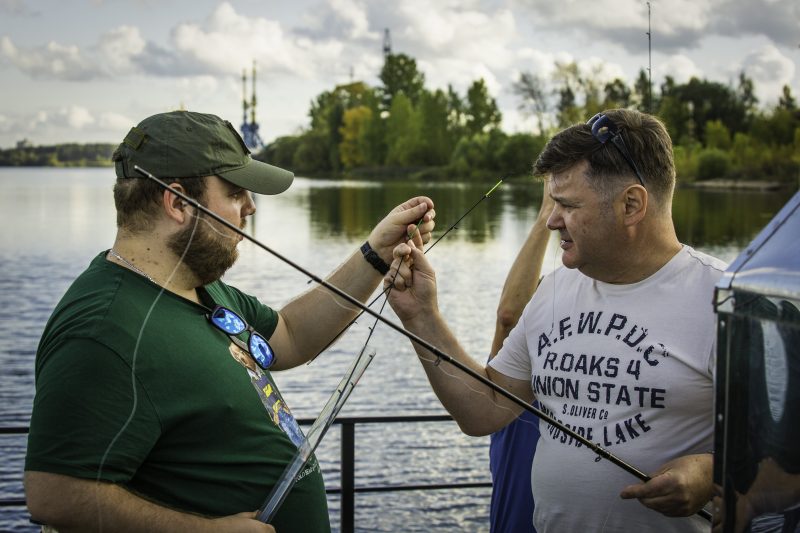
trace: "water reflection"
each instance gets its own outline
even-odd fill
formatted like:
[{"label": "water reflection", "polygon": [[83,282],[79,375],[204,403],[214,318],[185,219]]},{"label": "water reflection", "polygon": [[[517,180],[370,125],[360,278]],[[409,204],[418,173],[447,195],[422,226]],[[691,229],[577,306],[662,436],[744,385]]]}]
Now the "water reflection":
[{"label": "water reflection", "polygon": [[[390,183],[380,186],[369,184],[344,188],[321,187],[309,189],[308,195],[311,223],[315,237],[323,237],[333,235],[349,237],[363,237],[383,217],[390,208],[413,196],[424,195],[431,197],[436,205],[438,227],[443,230],[462,215],[490,189],[485,184],[455,185],[438,185],[407,183]],[[497,220],[503,209],[503,200],[492,195],[479,210],[474,211],[460,223],[460,234],[472,242],[482,242],[492,237],[496,229],[490,222]]]},{"label": "water reflection", "polygon": [[733,191],[720,192],[685,189],[676,192],[673,208],[673,215],[679,239],[697,248],[708,246],[733,245],[744,247],[769,221],[791,197],[792,191],[772,193]]},{"label": "water reflection", "polygon": [[[456,220],[487,192],[490,184],[467,184],[453,185],[441,184],[391,183],[380,185],[354,183],[347,187],[312,187],[308,189],[308,209],[313,235],[317,238],[336,236],[355,238],[366,235],[389,208],[414,195],[424,194],[432,198],[436,205],[438,229],[443,230]],[[792,191],[771,192],[709,191],[694,189],[679,189],[674,196],[673,215],[679,240],[700,249],[707,247],[744,247],[792,195]],[[505,183],[482,205],[459,224],[459,238],[476,244],[496,238],[502,215],[509,212],[516,218],[531,219],[541,202],[541,184],[530,180],[524,183]]]}]

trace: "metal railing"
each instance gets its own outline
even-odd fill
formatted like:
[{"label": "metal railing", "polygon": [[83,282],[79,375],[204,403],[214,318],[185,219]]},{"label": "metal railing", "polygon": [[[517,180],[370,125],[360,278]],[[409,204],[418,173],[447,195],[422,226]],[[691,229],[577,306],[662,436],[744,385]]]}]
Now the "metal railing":
[{"label": "metal railing", "polygon": [[[409,491],[444,490],[472,488],[491,488],[491,482],[470,482],[423,484],[356,486],[355,481],[355,429],[357,425],[368,424],[417,423],[427,423],[453,421],[449,414],[435,415],[368,416],[360,417],[339,417],[333,424],[341,426],[340,443],[340,486],[325,489],[328,494],[340,494],[340,529],[342,533],[354,532],[355,494]],[[28,427],[0,427],[0,436],[28,434]],[[25,499],[0,499],[0,508],[15,507],[25,507]],[[300,425],[311,425],[314,419],[297,419]]]}]

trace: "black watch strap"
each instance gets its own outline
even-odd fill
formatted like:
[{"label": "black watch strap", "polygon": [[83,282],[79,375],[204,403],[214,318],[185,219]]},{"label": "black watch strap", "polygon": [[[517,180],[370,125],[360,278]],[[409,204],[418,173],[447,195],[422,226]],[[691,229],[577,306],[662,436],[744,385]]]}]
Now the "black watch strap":
[{"label": "black watch strap", "polygon": [[371,247],[368,241],[365,242],[360,249],[366,261],[370,263],[377,271],[384,275],[389,271],[389,266]]}]

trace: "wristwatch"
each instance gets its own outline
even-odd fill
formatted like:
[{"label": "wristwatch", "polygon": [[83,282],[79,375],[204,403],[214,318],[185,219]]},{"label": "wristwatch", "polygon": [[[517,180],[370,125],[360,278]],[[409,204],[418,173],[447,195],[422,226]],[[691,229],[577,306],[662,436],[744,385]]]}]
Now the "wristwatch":
[{"label": "wristwatch", "polygon": [[366,261],[370,263],[377,271],[384,275],[389,271],[389,266],[371,247],[368,241],[365,242],[360,249]]}]

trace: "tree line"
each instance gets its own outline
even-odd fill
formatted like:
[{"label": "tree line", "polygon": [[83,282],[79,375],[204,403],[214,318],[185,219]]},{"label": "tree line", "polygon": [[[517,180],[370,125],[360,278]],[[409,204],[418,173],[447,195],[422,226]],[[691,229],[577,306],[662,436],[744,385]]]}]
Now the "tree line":
[{"label": "tree line", "polygon": [[[795,182],[800,179],[800,110],[789,86],[784,86],[775,106],[768,108],[759,107],[753,81],[741,72],[736,83],[726,84],[693,78],[681,85],[667,75],[654,94],[646,72],[642,69],[631,87],[620,79],[602,83],[599,69],[584,71],[574,62],[557,64],[548,78],[524,71],[512,87],[522,114],[533,121],[533,132],[508,134],[500,130],[502,115],[483,78],[473,81],[463,95],[452,88],[429,90],[414,58],[404,54],[387,55],[376,88],[359,81],[339,86],[318,95],[310,104],[308,125],[296,135],[279,137],[254,156],[307,176],[348,175],[355,177],[472,180],[527,174],[546,141],[555,131],[584,120],[605,108],[633,108],[655,114],[665,122],[675,146],[675,163],[681,182],[717,178]],[[114,144],[66,144],[36,147],[21,141],[16,148],[0,150],[0,166],[109,166]]]},{"label": "tree line", "polygon": [[20,141],[15,148],[0,149],[0,166],[44,166],[67,167],[83,167],[108,166],[112,165],[111,156],[117,144],[99,143],[86,144],[72,143],[43,146],[34,146],[26,141]]},{"label": "tree line", "polygon": [[675,145],[676,168],[682,181],[722,178],[755,180],[796,181],[800,175],[800,111],[788,85],[784,87],[776,105],[769,109],[759,108],[753,81],[742,72],[736,84],[725,84],[694,78],[680,85],[667,75],[654,95],[644,69],[631,87],[621,79],[600,83],[600,71],[582,71],[576,63],[556,63],[553,75],[548,78],[524,71],[511,88],[518,99],[520,112],[534,121],[534,133],[505,134],[499,127],[502,116],[483,79],[475,80],[462,96],[449,85],[446,91],[426,89],[424,74],[418,70],[415,59],[403,54],[388,54],[375,88],[360,81],[338,86],[317,96],[311,103],[308,126],[297,135],[279,137],[256,156],[304,175],[400,176],[421,179],[474,179],[527,173],[544,144],[555,131],[587,119],[603,109],[621,107],[653,113],[665,122]]}]

